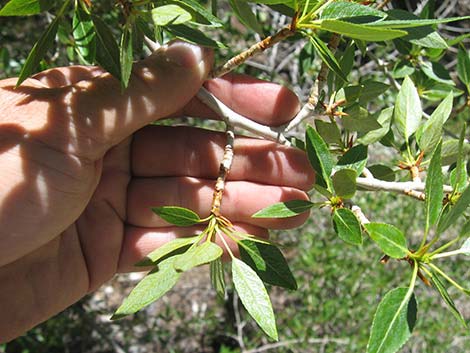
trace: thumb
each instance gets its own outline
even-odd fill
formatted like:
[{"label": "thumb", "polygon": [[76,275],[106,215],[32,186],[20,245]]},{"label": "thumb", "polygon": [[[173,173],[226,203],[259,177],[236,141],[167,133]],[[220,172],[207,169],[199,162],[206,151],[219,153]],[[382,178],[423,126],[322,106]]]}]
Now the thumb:
[{"label": "thumb", "polygon": [[68,99],[64,99],[69,112],[73,115],[72,119],[82,143],[77,144],[77,148],[87,150],[76,151],[81,155],[92,157],[103,153],[112,146],[121,141],[140,128],[155,120],[166,117],[185,106],[191,98],[195,95],[205,79],[212,65],[213,59],[212,51],[201,47],[182,42],[175,42],[170,45],[163,47],[146,59],[135,64],[133,70],[128,87],[125,91],[121,90],[120,82],[107,73],[93,79],[78,82],[74,85],[63,88]]}]

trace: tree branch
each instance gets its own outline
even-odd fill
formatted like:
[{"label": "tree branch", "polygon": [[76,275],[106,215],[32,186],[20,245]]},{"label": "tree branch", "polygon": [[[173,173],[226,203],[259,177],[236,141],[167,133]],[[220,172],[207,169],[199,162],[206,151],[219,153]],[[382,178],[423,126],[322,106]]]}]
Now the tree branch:
[{"label": "tree branch", "polygon": [[[407,182],[390,182],[377,179],[373,178],[368,178],[360,177],[356,179],[357,186],[370,191],[380,191],[378,190],[400,193],[410,196],[417,196],[416,192],[423,192],[425,189],[425,183],[421,182],[415,182],[411,181]],[[452,193],[453,191],[452,187],[448,185],[444,185],[443,191],[447,193]],[[420,199],[423,196],[419,196]]]}]

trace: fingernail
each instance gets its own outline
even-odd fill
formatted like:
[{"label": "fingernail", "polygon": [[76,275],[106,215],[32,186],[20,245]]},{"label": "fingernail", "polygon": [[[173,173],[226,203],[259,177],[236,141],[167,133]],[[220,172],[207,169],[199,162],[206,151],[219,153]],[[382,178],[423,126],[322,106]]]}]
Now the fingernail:
[{"label": "fingernail", "polygon": [[169,45],[164,52],[164,56],[166,57],[168,61],[182,67],[191,68],[197,66],[204,60],[207,55],[208,51],[204,48],[185,42],[177,41],[170,44]]}]

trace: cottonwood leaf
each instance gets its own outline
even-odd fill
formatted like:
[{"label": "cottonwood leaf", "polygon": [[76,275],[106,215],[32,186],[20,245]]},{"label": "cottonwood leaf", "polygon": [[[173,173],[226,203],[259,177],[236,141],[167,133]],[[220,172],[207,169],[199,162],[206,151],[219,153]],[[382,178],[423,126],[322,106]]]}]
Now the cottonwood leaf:
[{"label": "cottonwood leaf", "polygon": [[355,103],[345,109],[344,112],[348,115],[341,118],[341,119],[345,128],[350,131],[355,131],[359,132],[364,133],[381,128],[381,125],[377,122],[377,118],[370,114],[368,110],[361,106],[357,103]]},{"label": "cottonwood leaf", "polygon": [[210,263],[210,275],[212,287],[214,288],[216,292],[218,297],[222,300],[226,299],[225,298],[225,287],[226,289],[225,283],[225,279],[223,265],[222,260],[219,258]]},{"label": "cottonwood leaf", "polygon": [[327,145],[323,139],[313,127],[309,125],[306,130],[306,145],[308,158],[313,168],[318,175],[318,176],[322,176],[324,182],[328,190],[331,191],[333,190],[332,186],[331,175],[333,169],[334,163],[333,161]]},{"label": "cottonwood leaf", "polygon": [[409,296],[409,288],[396,288],[386,294],[380,303],[375,314],[367,347],[367,353],[395,353],[403,346],[410,337],[416,322],[417,304],[414,295]]},{"label": "cottonwood leaf", "polygon": [[278,340],[278,336],[273,309],[268,293],[262,281],[253,269],[242,261],[236,258],[233,258],[232,263],[232,273],[233,283],[243,305],[248,312],[266,334],[274,340]]},{"label": "cottonwood leaf", "polygon": [[177,238],[159,247],[150,253],[142,260],[137,263],[136,266],[149,266],[157,264],[168,257],[172,255],[179,254],[187,250],[191,244],[201,237],[197,235],[190,237]]},{"label": "cottonwood leaf", "polygon": [[406,257],[409,253],[404,234],[397,228],[392,225],[383,223],[369,223],[364,225],[371,238],[373,239],[385,254],[393,258],[398,258],[398,259]]},{"label": "cottonwood leaf", "polygon": [[321,58],[329,68],[331,70],[343,80],[343,81],[348,82],[346,75],[343,72],[337,60],[331,51],[324,42],[317,37],[313,35],[309,35],[308,37],[310,41]]},{"label": "cottonwood leaf", "polygon": [[336,170],[343,169],[352,169],[356,171],[359,176],[362,173],[367,163],[368,155],[368,147],[364,145],[358,145],[351,148],[339,159],[335,168]]},{"label": "cottonwood leaf", "polygon": [[431,281],[433,285],[440,295],[441,297],[447,305],[448,308],[452,313],[457,320],[467,329],[468,327],[466,322],[464,318],[460,312],[457,308],[453,300],[450,296],[445,286],[437,273],[433,272],[432,274]]},{"label": "cottonwood leaf", "polygon": [[197,224],[201,221],[200,217],[193,211],[189,209],[181,207],[175,206],[164,206],[162,207],[153,207],[152,211],[163,219],[167,222],[174,225],[181,226],[191,226]]},{"label": "cottonwood leaf", "polygon": [[165,29],[177,38],[181,39],[190,43],[208,47],[217,48],[225,48],[225,45],[219,42],[215,41],[199,30],[188,26],[184,24],[177,25],[169,25],[164,27]]},{"label": "cottonwood leaf", "polygon": [[92,19],[90,14],[86,13],[81,6],[76,6],[73,19],[73,26],[72,33],[74,38],[75,44],[75,49],[82,61],[86,64],[91,64],[94,62],[96,53],[96,35]]},{"label": "cottonwood leaf", "polygon": [[451,91],[447,96],[439,105],[434,111],[429,119],[417,130],[416,135],[417,140],[420,148],[422,152],[427,152],[433,149],[439,142],[442,136],[442,132],[443,126],[449,117],[452,111],[453,103],[453,94]]},{"label": "cottonwood leaf", "polygon": [[459,79],[467,86],[467,90],[470,91],[470,51],[466,51],[464,47],[460,47],[458,52],[457,59],[457,71]]},{"label": "cottonwood leaf", "polygon": [[175,25],[185,23],[192,19],[191,13],[187,11],[179,5],[175,4],[169,4],[167,5],[159,6],[152,9],[151,11],[153,23],[157,26]]},{"label": "cottonwood leaf", "polygon": [[387,16],[385,12],[376,9],[370,6],[366,6],[351,2],[341,1],[330,3],[326,6],[324,8],[321,14],[321,19],[339,19],[343,18],[366,17],[376,17],[375,21],[376,20]]},{"label": "cottonwood leaf", "polygon": [[408,34],[406,31],[393,29],[373,27],[369,25],[359,24],[333,19],[324,19],[326,20],[321,20],[319,24],[321,29],[344,35],[354,39],[357,39],[367,41],[374,41],[374,42],[391,40],[397,38],[402,37]]},{"label": "cottonwood leaf", "polygon": [[173,265],[177,257],[172,257],[162,262],[153,270],[143,278],[131,292],[111,318],[113,320],[119,319],[128,315],[135,313],[158,299],[170,290],[177,282],[180,276],[180,273],[176,271]]},{"label": "cottonwood leaf", "polygon": [[[408,19],[400,20],[402,19],[390,20],[378,21],[368,24],[372,27],[380,27],[398,29],[406,29],[416,27],[428,26],[433,25],[452,22],[466,20],[470,19],[470,16],[464,16],[460,17],[454,17],[435,19]],[[393,12],[393,15],[396,15],[397,12]]]},{"label": "cottonwood leaf", "polygon": [[378,115],[377,121],[381,126],[381,127],[368,132],[357,140],[357,142],[367,146],[371,144],[379,141],[387,134],[390,129],[394,108],[392,107],[388,107],[380,112],[379,117]]},{"label": "cottonwood leaf", "polygon": [[443,178],[442,171],[441,152],[442,142],[439,142],[433,153],[428,170],[425,185],[425,207],[426,211],[425,222],[425,233],[427,234],[429,230],[438,220],[442,207],[442,201],[444,196],[443,187]]},{"label": "cottonwood leaf", "polygon": [[263,36],[263,30],[251,8],[248,3],[244,1],[234,0],[229,0],[230,5],[235,14],[242,24],[244,24],[246,27]]},{"label": "cottonwood leaf", "polygon": [[288,264],[281,251],[275,245],[256,242],[249,240],[240,240],[238,244],[241,259],[252,268],[265,283],[290,289],[295,290],[297,289],[297,283],[290,270]]},{"label": "cottonwood leaf", "polygon": [[458,218],[462,215],[467,208],[470,203],[470,184],[459,197],[455,205],[451,207],[450,211],[441,218],[438,224],[437,233],[440,234],[443,232],[456,222]]},{"label": "cottonwood leaf", "polygon": [[50,9],[55,3],[55,1],[49,0],[11,0],[3,6],[0,10],[0,16],[26,16],[38,14],[42,12]]},{"label": "cottonwood leaf", "polygon": [[369,170],[376,179],[387,181],[395,181],[396,178],[395,171],[389,167],[384,165],[378,164],[377,165],[373,165],[368,167]]},{"label": "cottonwood leaf", "polygon": [[319,134],[323,138],[326,143],[331,144],[336,144],[342,146],[342,140],[341,133],[336,123],[329,123],[318,119],[316,120],[315,121],[315,125],[316,129]]},{"label": "cottonwood leaf", "polygon": [[133,61],[133,52],[132,31],[132,27],[125,27],[122,34],[121,38],[120,53],[120,59],[121,81],[121,85],[123,89],[127,88],[132,71]]},{"label": "cottonwood leaf", "polygon": [[361,245],[363,241],[361,231],[361,227],[359,222],[356,216],[351,210],[343,208],[339,208],[334,210],[332,218],[335,231],[341,239],[347,243],[354,245]]},{"label": "cottonwood leaf", "polygon": [[96,34],[96,59],[97,63],[116,78],[120,80],[121,78],[120,55],[120,50],[111,30],[98,16],[92,16],[92,18]]},{"label": "cottonwood leaf", "polygon": [[349,199],[353,197],[356,192],[357,187],[356,184],[356,179],[358,175],[357,171],[352,169],[344,168],[346,169],[341,169],[335,173],[332,177],[332,181],[335,192],[336,195],[340,197],[345,199]]},{"label": "cottonwood leaf", "polygon": [[292,200],[290,201],[277,203],[267,207],[255,213],[252,217],[255,218],[284,218],[296,216],[305,212],[312,208],[316,204],[306,200]]},{"label": "cottonwood leaf", "polygon": [[178,256],[174,263],[174,266],[177,271],[187,271],[192,268],[211,262],[221,257],[223,253],[222,248],[215,243],[206,241],[203,244],[194,246],[189,250],[183,254]]},{"label": "cottonwood leaf", "polygon": [[407,141],[418,128],[420,124],[422,116],[422,111],[420,99],[416,88],[411,79],[407,76],[404,80],[401,88],[397,96],[395,105],[394,118],[395,123],[399,132],[405,139]]}]

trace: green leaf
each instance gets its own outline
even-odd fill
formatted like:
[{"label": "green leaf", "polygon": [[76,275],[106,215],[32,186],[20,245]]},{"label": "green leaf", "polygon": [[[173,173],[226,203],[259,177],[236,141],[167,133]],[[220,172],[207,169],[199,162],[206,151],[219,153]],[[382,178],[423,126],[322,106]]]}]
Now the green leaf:
[{"label": "green leaf", "polygon": [[353,197],[356,191],[356,179],[358,175],[356,170],[352,169],[344,168],[346,169],[341,169],[335,173],[332,177],[332,181],[335,192],[336,195],[340,197],[345,199],[349,199]]},{"label": "green leaf", "polygon": [[198,234],[197,236],[178,238],[164,244],[156,249],[150,253],[142,260],[137,263],[136,266],[149,266],[156,265],[170,256],[181,253],[187,250],[191,244],[201,237]]},{"label": "green leaf", "polygon": [[[442,161],[443,165],[450,165],[456,162],[458,159],[460,148],[460,144],[458,139],[450,139],[443,142],[442,151]],[[470,144],[465,142],[462,147],[463,149],[464,156],[467,156],[470,152]]]},{"label": "green leaf", "polygon": [[331,3],[325,6],[321,14],[321,19],[340,19],[344,18],[365,17],[376,17],[375,20],[386,17],[386,13],[385,13],[370,6],[366,6],[355,3],[343,1],[339,1]]},{"label": "green leaf", "polygon": [[459,144],[457,160],[455,168],[451,172],[451,184],[453,188],[456,192],[462,192],[467,185],[467,173],[466,166],[464,160],[464,146],[466,131],[466,124],[464,123],[462,127],[460,136],[459,140]]},{"label": "green leaf", "polygon": [[188,271],[188,270],[201,265],[209,263],[221,257],[223,253],[222,248],[215,243],[206,241],[203,244],[194,246],[189,250],[183,254],[179,256],[175,262],[174,261],[174,266],[177,271]]},{"label": "green leaf", "polygon": [[367,41],[374,41],[374,42],[391,40],[397,38],[407,35],[407,32],[402,30],[389,29],[374,27],[369,24],[368,25],[358,24],[332,19],[319,20],[319,26],[321,29],[344,35],[354,39],[357,39]]},{"label": "green leaf", "polygon": [[252,240],[240,240],[238,244],[241,260],[243,261],[251,267],[265,283],[289,289],[296,290],[297,288],[297,283],[290,270],[288,264],[281,251],[275,245],[251,241]]},{"label": "green leaf", "polygon": [[330,123],[317,119],[315,121],[315,125],[316,129],[319,134],[323,138],[326,143],[331,144],[336,144],[342,146],[341,133],[336,123]]},{"label": "green leaf", "polygon": [[397,96],[395,105],[394,116],[394,120],[398,130],[405,139],[407,141],[410,137],[418,128],[420,124],[422,116],[422,111],[420,99],[416,88],[411,79],[407,76],[404,80],[401,88]]},{"label": "green leaf", "polygon": [[120,80],[121,76],[120,59],[120,51],[113,34],[110,29],[100,18],[96,16],[92,16],[93,23],[95,28],[96,36],[96,59],[97,63],[116,78]]},{"label": "green leaf", "polygon": [[210,263],[210,275],[212,286],[216,292],[218,297],[224,301],[226,292],[225,279],[223,265],[221,258],[218,258]]},{"label": "green leaf", "polygon": [[331,175],[334,164],[330,153],[328,147],[322,138],[314,128],[308,125],[306,131],[306,141],[307,153],[310,163],[317,174],[323,177],[323,179],[326,184],[328,190],[331,191],[333,190],[332,186]]},{"label": "green leaf", "polygon": [[292,200],[290,201],[277,203],[267,207],[255,213],[252,217],[257,218],[284,218],[296,216],[305,212],[312,208],[315,204],[309,201],[305,200]]},{"label": "green leaf", "polygon": [[201,221],[200,217],[192,210],[176,206],[165,206],[161,207],[156,207],[152,208],[152,211],[163,219],[167,222],[174,225],[181,226],[191,226],[197,224]]},{"label": "green leaf", "polygon": [[396,288],[386,294],[380,303],[375,314],[371,330],[371,332],[367,348],[367,353],[394,353],[398,351],[410,337],[416,321],[417,304],[414,295],[410,296],[408,288]]},{"label": "green leaf", "polygon": [[434,62],[422,62],[420,65],[421,69],[425,75],[434,81],[453,86],[455,85],[454,81],[451,78],[447,69],[441,64]]},{"label": "green leaf", "polygon": [[266,334],[274,340],[278,340],[278,335],[273,311],[271,302],[265,287],[262,281],[253,269],[237,258],[233,258],[232,263],[232,271],[233,283],[242,303],[248,312]]},{"label": "green leaf", "polygon": [[453,96],[452,91],[439,105],[434,111],[429,119],[417,130],[416,135],[417,140],[420,148],[422,152],[427,152],[433,149],[438,143],[442,136],[443,126],[449,117],[452,111],[453,101]]},{"label": "green leaf", "polygon": [[51,0],[11,0],[3,6],[0,10],[0,16],[26,16],[38,14],[49,9],[56,3]]},{"label": "green leaf", "polygon": [[251,8],[247,2],[238,0],[229,0],[229,3],[235,14],[242,24],[244,24],[246,27],[263,36],[263,30],[256,17],[252,11]]},{"label": "green leaf", "polygon": [[359,100],[360,105],[366,106],[373,100],[379,97],[389,89],[391,86],[385,83],[372,80],[366,80],[361,83],[362,88]]},{"label": "green leaf", "polygon": [[425,233],[427,234],[429,230],[438,220],[442,207],[442,201],[444,196],[443,187],[443,178],[442,171],[441,152],[442,142],[439,142],[432,155],[426,178],[425,191],[426,198],[425,199],[426,218],[425,227]]},{"label": "green leaf", "polygon": [[357,142],[362,144],[366,146],[379,141],[387,134],[390,129],[394,108],[392,107],[388,107],[380,112],[379,117],[378,115],[377,122],[382,126],[379,128],[368,132],[357,140]]},{"label": "green leaf", "polygon": [[467,86],[467,90],[470,91],[470,51],[466,51],[464,47],[460,47],[458,52],[457,59],[458,59],[457,66],[457,71],[459,79]]},{"label": "green leaf", "polygon": [[432,275],[431,280],[435,288],[439,293],[441,297],[447,305],[448,308],[459,322],[467,329],[468,328],[465,319],[455,305],[454,301],[450,296],[445,286],[437,273],[433,272]]},{"label": "green leaf", "polygon": [[317,37],[313,35],[308,35],[310,41],[321,58],[323,62],[327,65],[329,69],[333,71],[339,77],[346,82],[348,81],[346,76],[343,72],[338,62],[333,54],[324,42]]},{"label": "green leaf", "polygon": [[356,245],[362,245],[363,239],[362,240],[361,228],[360,224],[357,218],[354,213],[350,210],[345,208],[339,208],[334,210],[332,218],[335,231],[342,240],[349,244]]},{"label": "green leaf", "polygon": [[77,53],[81,59],[84,63],[89,65],[93,63],[95,59],[96,51],[96,34],[94,28],[92,19],[90,15],[84,11],[81,6],[76,6],[73,19],[73,28],[72,33],[74,38],[75,44],[75,49]]},{"label": "green leaf", "polygon": [[[435,19],[415,19],[398,20],[400,19],[394,20],[387,20],[374,22],[369,24],[369,26],[374,27],[380,27],[398,29],[402,29],[402,28],[406,29],[416,27],[428,26],[433,25],[452,22],[466,20],[470,19],[470,16],[465,16],[461,17],[454,17]],[[393,14],[396,15],[395,11]]]},{"label": "green leaf", "polygon": [[223,24],[223,22],[215,16],[207,9],[197,1],[193,0],[171,0],[172,3],[177,4],[184,9],[192,14],[193,20],[201,24],[209,24],[213,27],[221,27]]},{"label": "green leaf", "polygon": [[375,165],[373,165],[368,167],[369,170],[376,179],[387,181],[395,181],[396,177],[396,174],[394,170],[387,166],[379,164]]},{"label": "green leaf", "polygon": [[61,8],[54,19],[43,33],[39,39],[35,44],[31,50],[22,68],[17,81],[16,85],[17,87],[27,78],[32,75],[37,68],[40,62],[43,58],[46,52],[52,45],[56,36],[60,21],[64,13],[70,2],[70,0],[66,0],[63,4]]},{"label": "green leaf", "polygon": [[381,128],[381,126],[373,115],[369,114],[368,110],[356,103],[344,109],[344,112],[348,114],[348,116],[343,116],[341,119],[345,128],[350,131],[355,131],[364,133]]},{"label": "green leaf", "polygon": [[462,215],[467,208],[470,203],[470,184],[465,190],[459,197],[456,203],[445,216],[441,217],[441,219],[438,225],[437,232],[439,235],[443,232],[456,222],[458,218]]},{"label": "green leaf", "polygon": [[191,43],[208,47],[219,48],[223,48],[226,46],[221,43],[215,41],[209,37],[199,30],[195,29],[183,24],[178,25],[169,25],[164,27],[165,29],[177,38]]},{"label": "green leaf", "polygon": [[159,26],[176,25],[188,22],[192,19],[192,15],[190,13],[180,6],[175,4],[170,4],[157,7],[151,9],[152,19],[155,26]]},{"label": "green leaf", "polygon": [[368,155],[368,147],[363,145],[358,145],[351,148],[339,159],[335,168],[336,170],[341,169],[352,169],[356,171],[359,176],[364,169],[367,163]]},{"label": "green leaf", "polygon": [[385,254],[391,257],[400,259],[406,257],[409,253],[404,234],[397,228],[392,225],[388,224],[380,223],[369,223],[364,225],[371,238],[373,239]]},{"label": "green leaf", "polygon": [[135,313],[158,299],[170,290],[177,282],[181,274],[175,270],[173,264],[177,257],[172,257],[162,262],[145,277],[141,280],[124,301],[111,318],[113,320],[119,319],[128,315]]},{"label": "green leaf", "polygon": [[124,28],[121,39],[120,52],[120,59],[121,81],[121,85],[123,89],[127,88],[132,71],[133,61],[133,50],[132,35],[132,31],[131,27],[127,27],[129,28]]}]

